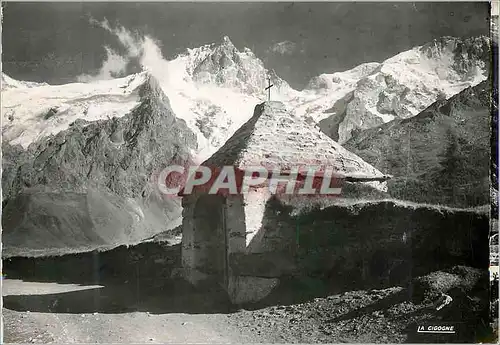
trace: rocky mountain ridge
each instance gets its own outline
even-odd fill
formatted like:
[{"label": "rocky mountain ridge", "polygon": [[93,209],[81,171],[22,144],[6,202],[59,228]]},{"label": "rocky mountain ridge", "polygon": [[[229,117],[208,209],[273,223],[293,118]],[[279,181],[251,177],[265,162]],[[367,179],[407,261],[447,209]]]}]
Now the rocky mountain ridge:
[{"label": "rocky mountain ridge", "polygon": [[33,142],[25,149],[20,145],[12,145],[7,141],[3,142],[3,171],[2,178],[3,200],[3,233],[4,255],[34,255],[39,251],[47,254],[78,250],[91,250],[96,248],[138,242],[164,229],[173,228],[179,224],[181,219],[181,208],[179,200],[166,198],[158,191],[154,175],[167,165],[189,162],[192,153],[196,148],[196,138],[183,121],[178,119],[171,109],[168,99],[155,79],[148,75],[135,89],[139,104],[119,117],[88,122],[83,119],[78,119],[56,134],[47,136]]},{"label": "rocky mountain ridge", "polygon": [[485,81],[475,86],[468,88],[447,100],[441,100],[434,103],[418,115],[410,118],[395,120],[377,127],[360,132],[345,143],[345,147],[379,169],[394,176],[388,183],[389,193],[396,198],[409,201],[451,205],[458,207],[469,207],[489,204],[490,119],[491,87],[489,81]]},{"label": "rocky mountain ridge", "polygon": [[376,62],[365,63],[348,71],[321,75],[312,79],[304,90],[294,90],[273,71],[267,70],[261,60],[249,49],[238,50],[226,35],[221,41],[188,50],[173,60],[165,62],[164,70],[168,71],[157,76],[162,88],[169,98],[176,116],[186,121],[189,128],[197,135],[199,162],[203,161],[216,151],[239,127],[249,119],[255,105],[267,99],[267,78],[271,77],[271,100],[284,102],[296,115],[305,117],[310,123],[317,123],[325,134],[342,144],[358,131],[374,127],[394,119],[415,116],[439,98],[448,98],[466,88],[477,84],[487,77],[489,62],[489,38],[481,36],[464,39],[445,37],[401,53],[380,63]]},{"label": "rocky mountain ridge", "polygon": [[[318,122],[321,129],[328,135],[343,144],[354,134],[362,130],[372,128],[397,118],[407,118],[415,116],[437,100],[449,98],[468,87],[476,85],[488,77],[490,60],[490,39],[482,36],[464,39],[445,37],[401,53],[379,64],[365,64],[356,69],[340,74],[324,75],[320,78],[323,82],[312,83],[321,89],[326,87],[340,96],[328,98],[316,100],[306,107],[300,108],[300,112]],[[354,79],[346,78],[345,73],[356,76]],[[324,94],[330,93],[323,89]]]}]

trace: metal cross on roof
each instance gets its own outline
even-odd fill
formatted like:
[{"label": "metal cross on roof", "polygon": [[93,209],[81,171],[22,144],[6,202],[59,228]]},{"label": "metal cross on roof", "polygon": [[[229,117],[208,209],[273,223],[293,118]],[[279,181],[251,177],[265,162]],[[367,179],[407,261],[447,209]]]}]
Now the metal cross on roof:
[{"label": "metal cross on roof", "polygon": [[268,86],[264,89],[267,90],[268,90],[268,101],[270,101],[270,95],[271,95],[270,91],[271,87],[275,86],[272,84],[271,83],[271,79],[272,78],[268,77]]}]

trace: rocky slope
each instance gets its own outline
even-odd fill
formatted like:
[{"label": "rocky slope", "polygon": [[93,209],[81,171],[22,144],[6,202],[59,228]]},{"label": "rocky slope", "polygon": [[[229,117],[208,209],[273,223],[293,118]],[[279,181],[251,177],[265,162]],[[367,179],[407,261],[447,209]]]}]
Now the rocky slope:
[{"label": "rocky slope", "polygon": [[[488,305],[485,293],[487,286],[484,279],[472,280],[474,286],[462,293],[462,285],[466,279],[453,273],[439,272],[421,278],[436,280],[442,277],[447,278],[454,277],[452,292],[447,292],[453,299],[452,304],[438,311],[435,303],[410,300],[409,289],[401,287],[378,289],[357,290],[334,294],[327,297],[318,297],[305,302],[288,305],[279,305],[258,309],[244,310],[234,314],[229,319],[232,324],[242,328],[242,332],[256,334],[260,342],[323,343],[446,343],[454,342],[459,343],[479,342],[494,343],[498,338],[487,325],[488,319],[487,311]],[[455,325],[457,332],[453,334],[433,334],[417,333],[417,326],[428,323],[442,323]],[[319,283],[314,281],[296,283],[297,294]],[[464,267],[455,267],[459,270]]]},{"label": "rocky slope", "polygon": [[366,130],[356,135],[346,143],[345,147],[355,153],[380,170],[394,176],[388,183],[389,193],[396,198],[418,202],[451,205],[461,207],[466,207],[489,204],[490,118],[491,87],[487,80],[475,86],[471,87],[448,99],[438,101],[416,116],[405,119],[398,119],[374,128]]},{"label": "rocky slope", "polygon": [[312,80],[308,88],[294,101],[297,107],[297,113],[310,117],[314,121],[319,122],[320,128],[328,135],[341,143],[345,142],[357,131],[374,127],[397,118],[403,119],[415,116],[439,98],[448,98],[468,87],[474,86],[487,78],[490,61],[490,40],[486,37],[479,37],[464,39],[444,37],[437,40],[401,53],[380,63],[370,63],[359,66],[352,70],[340,73],[324,74]]},{"label": "rocky slope", "polygon": [[154,173],[171,163],[188,161],[196,147],[196,138],[183,121],[178,119],[171,109],[169,101],[154,78],[145,73],[127,78],[92,84],[79,84],[60,86],[46,86],[24,89],[14,97],[6,91],[2,93],[4,111],[3,172],[2,178],[3,200],[3,256],[20,255],[54,254],[111,247],[121,244],[134,243],[179,224],[181,213],[180,200],[163,198],[156,187]]}]

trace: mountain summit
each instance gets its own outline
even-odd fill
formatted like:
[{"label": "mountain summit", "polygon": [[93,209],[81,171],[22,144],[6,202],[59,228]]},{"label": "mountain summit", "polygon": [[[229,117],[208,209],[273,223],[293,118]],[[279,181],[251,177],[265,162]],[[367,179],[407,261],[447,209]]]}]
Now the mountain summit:
[{"label": "mountain summit", "polygon": [[310,118],[315,122],[319,122],[320,128],[328,135],[341,143],[345,142],[356,132],[383,124],[397,118],[408,118],[416,115],[438,99],[446,99],[471,86],[475,86],[487,78],[489,71],[490,40],[485,36],[464,39],[445,37],[401,53],[380,63],[367,63],[348,71],[322,75],[313,79],[301,96],[293,101],[297,106],[297,113]]},{"label": "mountain summit", "polygon": [[182,69],[186,72],[185,79],[190,79],[197,83],[213,85],[226,88],[231,88],[247,94],[262,95],[266,86],[267,78],[271,77],[273,83],[280,86],[285,91],[291,90],[288,84],[274,73],[270,73],[264,66],[263,62],[249,49],[245,47],[242,52],[237,49],[228,36],[224,36],[220,42],[206,45],[198,48],[188,49],[187,53],[182,54],[176,59],[172,63]]}]

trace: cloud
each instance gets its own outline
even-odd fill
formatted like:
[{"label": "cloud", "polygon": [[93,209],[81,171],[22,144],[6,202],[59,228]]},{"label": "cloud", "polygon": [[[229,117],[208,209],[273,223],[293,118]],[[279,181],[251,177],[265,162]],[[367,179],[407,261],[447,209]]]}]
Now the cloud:
[{"label": "cloud", "polygon": [[120,55],[107,46],[104,46],[107,55],[97,75],[82,74],[76,77],[79,82],[88,82],[96,80],[102,80],[111,79],[121,75],[125,73],[128,62],[127,57],[120,56]]},{"label": "cloud", "polygon": [[108,46],[104,46],[106,53],[106,58],[96,75],[83,74],[77,77],[78,81],[85,82],[96,80],[102,80],[115,78],[123,75],[127,71],[127,67],[130,63],[137,62],[140,64],[142,70],[147,70],[160,80],[166,79],[167,67],[168,61],[162,56],[160,45],[156,40],[148,36],[143,36],[137,33],[133,33],[122,26],[118,26],[115,28],[111,27],[107,19],[100,22],[90,17],[90,23],[98,26],[115,36],[120,45],[125,49],[125,53],[121,55]]},{"label": "cloud", "polygon": [[142,52],[142,48],[143,40],[139,37],[134,37],[130,31],[121,26],[114,29],[110,27],[108,20],[104,19],[101,23],[94,20],[93,19],[93,23],[108,31],[110,33],[116,36],[123,47],[127,48],[128,56],[131,57],[136,57],[140,56]]},{"label": "cloud", "polygon": [[297,47],[297,44],[293,42],[287,40],[285,41],[279,42],[272,45],[269,49],[269,51],[283,55],[290,55],[294,53]]}]

